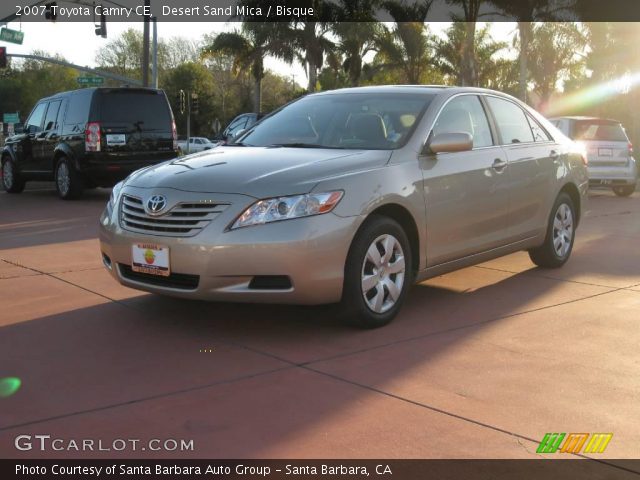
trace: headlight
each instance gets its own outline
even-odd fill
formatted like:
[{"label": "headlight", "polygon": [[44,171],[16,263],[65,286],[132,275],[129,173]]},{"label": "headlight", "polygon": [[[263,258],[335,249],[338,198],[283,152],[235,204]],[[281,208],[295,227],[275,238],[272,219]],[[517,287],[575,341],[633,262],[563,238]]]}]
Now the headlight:
[{"label": "headlight", "polygon": [[231,227],[232,230],[243,227],[296,218],[322,214],[330,212],[338,203],[341,199],[343,195],[343,191],[332,191],[323,193],[278,197],[260,200],[255,203],[245,210],[236,220]]},{"label": "headlight", "polygon": [[107,206],[107,207],[110,213],[111,212],[117,203],[120,193],[124,184],[124,181],[120,181],[122,182],[117,183],[112,189],[111,195]]}]

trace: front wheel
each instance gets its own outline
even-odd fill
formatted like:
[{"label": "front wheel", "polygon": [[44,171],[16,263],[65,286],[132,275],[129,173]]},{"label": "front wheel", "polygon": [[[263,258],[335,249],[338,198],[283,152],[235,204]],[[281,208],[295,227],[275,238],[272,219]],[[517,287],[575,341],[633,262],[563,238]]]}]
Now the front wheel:
[{"label": "front wheel", "polygon": [[372,216],[360,230],[353,242],[346,262],[342,306],[348,322],[360,328],[376,328],[386,325],[397,315],[413,279],[411,250],[406,233],[398,223],[388,217]]},{"label": "front wheel", "polygon": [[537,248],[529,250],[529,255],[532,261],[538,266],[544,268],[558,268],[564,265],[571,255],[575,236],[576,221],[575,208],[572,199],[568,194],[563,192],[557,198],[550,216],[545,239],[544,244]]},{"label": "front wheel", "polygon": [[59,197],[65,200],[77,199],[82,195],[84,187],[82,179],[70,160],[65,157],[61,157],[56,164],[55,175],[55,179],[56,187]]},{"label": "front wheel", "polygon": [[2,161],[1,168],[2,166],[2,182],[4,190],[9,193],[21,193],[25,187],[25,181],[22,179],[14,161],[10,158],[5,157]]},{"label": "front wheel", "polygon": [[636,188],[635,184],[632,185],[616,186],[615,185],[612,189],[615,194],[620,197],[627,197],[633,194]]}]

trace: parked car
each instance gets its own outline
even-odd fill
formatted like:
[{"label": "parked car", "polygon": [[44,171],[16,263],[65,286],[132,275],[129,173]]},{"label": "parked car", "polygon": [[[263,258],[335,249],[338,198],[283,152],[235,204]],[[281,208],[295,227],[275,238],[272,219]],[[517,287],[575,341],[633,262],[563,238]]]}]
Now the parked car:
[{"label": "parked car", "polygon": [[638,168],[637,163],[633,156],[633,147],[621,122],[615,120],[592,117],[577,116],[552,118],[550,121],[566,135],[583,145],[587,152],[589,177],[591,185],[604,185],[611,186],[616,195],[625,197],[629,196],[635,191],[638,178]]},{"label": "parked car", "polygon": [[177,157],[177,139],[173,115],[165,94],[162,90],[135,88],[88,88],[56,94],[37,102],[24,125],[23,129],[7,139],[1,152],[2,182],[5,190],[10,193],[19,193],[23,191],[26,182],[32,180],[55,180],[59,196],[64,199],[72,199],[80,197],[84,188],[113,185],[137,169]]},{"label": "parked car", "polygon": [[216,139],[222,144],[230,143],[241,133],[247,130],[266,115],[262,113],[244,113],[236,116]]},{"label": "parked car", "polygon": [[104,265],[121,284],[149,292],[196,299],[303,304],[339,303],[349,321],[366,328],[383,326],[396,315],[412,283],[520,250],[527,250],[534,263],[545,268],[560,268],[570,257],[588,186],[585,160],[577,146],[534,110],[508,95],[484,89],[416,86],[390,86],[347,89],[313,94],[297,100],[262,121],[232,144],[206,153],[139,170],[115,187],[101,218],[100,241]]},{"label": "parked car", "polygon": [[190,137],[188,140],[188,149],[187,146],[187,140],[182,141],[178,141],[178,148],[180,152],[185,153],[193,153],[211,149],[217,146],[217,143],[213,143],[208,139],[204,137]]}]

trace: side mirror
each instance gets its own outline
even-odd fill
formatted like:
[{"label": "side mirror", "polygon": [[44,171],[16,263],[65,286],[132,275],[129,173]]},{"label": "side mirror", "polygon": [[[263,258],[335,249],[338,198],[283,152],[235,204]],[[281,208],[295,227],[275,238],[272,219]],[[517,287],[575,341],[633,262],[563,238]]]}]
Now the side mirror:
[{"label": "side mirror", "polygon": [[425,146],[423,153],[427,154],[432,153],[459,152],[472,150],[473,146],[473,137],[471,134],[464,132],[457,132],[455,133],[443,133],[432,136]]},{"label": "side mirror", "polygon": [[228,137],[228,141],[233,142],[231,141],[235,141],[235,139],[239,138],[248,130],[244,129],[239,129],[233,134]]}]

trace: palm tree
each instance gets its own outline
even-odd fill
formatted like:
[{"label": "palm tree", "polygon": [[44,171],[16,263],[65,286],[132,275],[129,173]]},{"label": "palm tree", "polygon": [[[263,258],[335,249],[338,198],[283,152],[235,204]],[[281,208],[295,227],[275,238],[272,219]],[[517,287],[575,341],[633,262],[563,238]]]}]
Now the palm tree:
[{"label": "palm tree", "polygon": [[[476,85],[489,88],[508,83],[508,79],[501,78],[510,73],[505,65],[513,63],[509,60],[496,58],[496,54],[508,46],[507,42],[499,42],[492,39],[489,32],[490,26],[486,24],[483,28],[476,30],[473,49],[477,65],[475,70],[476,80]],[[467,40],[467,26],[462,22],[453,22],[446,33],[446,39],[436,41],[436,55],[439,67],[443,74],[450,78],[454,84],[463,84],[464,66],[465,59],[463,46]]]},{"label": "palm tree", "polygon": [[463,11],[463,18],[452,18],[456,21],[464,21],[464,40],[461,45],[461,57],[462,61],[460,67],[461,68],[459,77],[461,86],[478,86],[478,65],[475,48],[476,44],[476,23],[479,15],[480,7],[485,0],[447,0],[448,3],[461,6]]},{"label": "palm tree", "polygon": [[520,0],[516,1],[512,0],[487,0],[501,10],[504,15],[517,21],[519,34],[519,81],[520,89],[519,96],[525,102],[527,98],[528,66],[528,61],[529,45],[532,37],[533,21],[538,20],[553,21],[563,11],[568,11],[574,8],[575,3],[574,0]]},{"label": "palm tree", "polygon": [[314,14],[313,19],[297,19],[291,22],[288,33],[297,52],[299,61],[306,67],[308,82],[307,91],[311,92],[315,91],[318,77],[318,71],[322,68],[325,53],[331,51],[335,46],[333,42],[327,37],[331,29],[332,23],[330,19],[333,13],[333,4],[325,0],[311,0],[311,6],[314,10]]},{"label": "palm tree", "polygon": [[540,108],[544,109],[560,80],[578,76],[582,72],[584,72],[585,58],[577,54],[586,48],[586,37],[574,22],[548,22],[534,26],[532,39],[529,48],[531,62],[530,77],[534,85],[534,90],[539,95]]},{"label": "palm tree", "polygon": [[338,39],[337,47],[344,59],[343,67],[349,78],[350,83],[353,87],[359,85],[362,72],[364,56],[376,50],[376,38],[381,29],[381,24],[375,21],[374,10],[380,2],[379,0],[340,0],[333,7],[332,15],[334,22],[332,26],[332,31]]},{"label": "palm tree", "polygon": [[226,54],[232,57],[234,74],[238,75],[249,70],[254,82],[253,97],[253,107],[255,112],[261,112],[261,84],[265,74],[264,69],[264,60],[266,56],[270,55],[292,63],[294,56],[293,46],[287,41],[286,30],[283,28],[284,24],[276,22],[244,22],[240,31],[221,33],[214,37],[213,42],[203,48],[201,53],[204,57],[218,53]]},{"label": "palm tree", "polygon": [[420,84],[424,73],[432,62],[431,55],[431,45],[434,39],[430,36],[424,23],[434,0],[425,0],[424,2],[407,5],[392,1],[385,1],[382,6],[391,16],[395,22],[395,26],[392,30],[382,27],[376,40],[379,59],[381,63],[375,68],[396,68],[402,71],[406,82],[413,84]]}]

